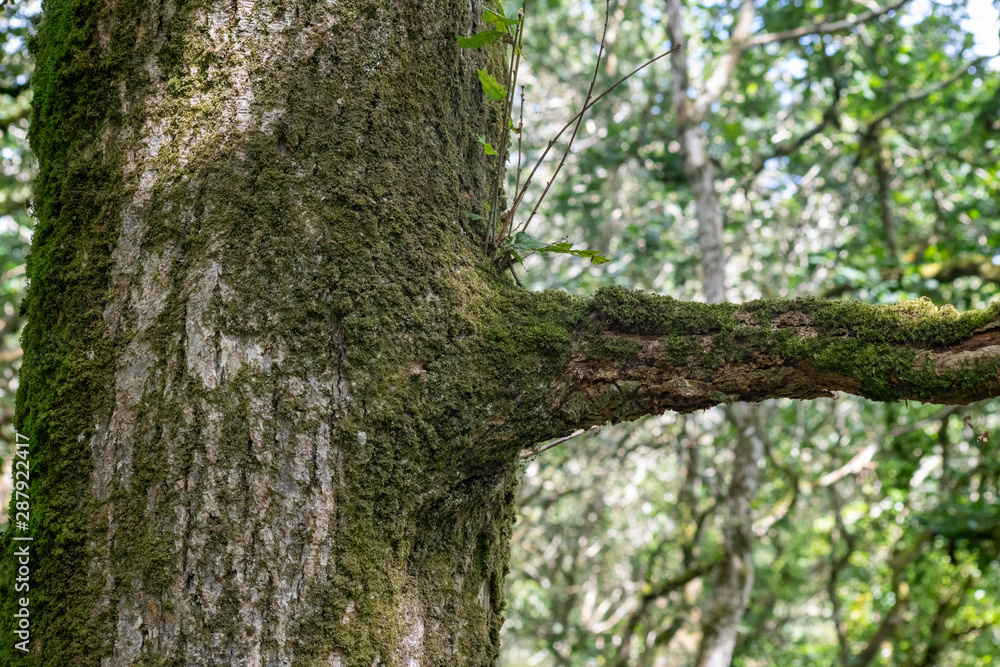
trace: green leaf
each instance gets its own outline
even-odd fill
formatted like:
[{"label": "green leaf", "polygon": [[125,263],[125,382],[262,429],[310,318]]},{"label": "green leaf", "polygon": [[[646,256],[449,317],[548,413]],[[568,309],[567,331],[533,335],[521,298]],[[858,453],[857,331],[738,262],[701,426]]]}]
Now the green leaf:
[{"label": "green leaf", "polygon": [[483,219],[483,216],[473,213],[469,213],[469,218],[474,221]]},{"label": "green leaf", "polygon": [[597,265],[611,261],[607,257],[602,255],[599,251],[593,250],[572,250],[569,254],[579,257],[589,258],[592,264]]},{"label": "green leaf", "polygon": [[457,36],[457,40],[461,48],[478,48],[490,44],[505,33],[499,30],[489,30],[475,34],[470,37]]},{"label": "green leaf", "polygon": [[500,11],[495,11],[488,9],[484,9],[484,21],[493,24],[498,30],[502,30],[506,33],[508,27],[518,26],[519,20],[505,17]]},{"label": "green leaf", "polygon": [[484,151],[486,155],[498,155],[497,151],[486,141],[486,137],[483,135],[478,135],[477,139],[484,147]]},{"label": "green leaf", "polygon": [[573,244],[568,242],[549,243],[541,242],[524,232],[517,232],[503,247],[511,252],[516,261],[522,262],[520,253],[536,252],[541,253],[546,252],[564,254],[590,259],[592,264],[601,264],[609,261],[609,259],[596,250],[585,250],[573,249]]},{"label": "green leaf", "polygon": [[523,232],[517,232],[506,247],[512,250],[520,252],[528,252],[539,251],[543,248],[548,247],[547,243],[541,242],[533,238],[528,233]]},{"label": "green leaf", "polygon": [[493,100],[502,100],[506,99],[507,92],[503,86],[491,75],[484,69],[477,70],[483,89],[487,97]]}]

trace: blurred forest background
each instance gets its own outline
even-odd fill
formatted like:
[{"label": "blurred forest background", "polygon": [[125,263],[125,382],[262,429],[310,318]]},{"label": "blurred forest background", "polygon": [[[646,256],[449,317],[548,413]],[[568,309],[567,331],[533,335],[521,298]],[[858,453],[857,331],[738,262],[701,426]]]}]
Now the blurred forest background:
[{"label": "blurred forest background", "polygon": [[[706,300],[724,289],[726,300],[811,296],[882,303],[926,297],[939,307],[981,308],[1000,295],[1000,91],[997,8],[989,2],[923,2],[800,0],[706,2],[611,0],[607,39],[594,91],[602,90],[676,41],[686,47],[641,72],[594,107],[529,232],[540,240],[582,242],[612,259],[599,267],[573,257],[530,258],[520,280],[533,289],[561,289],[584,295],[603,285],[618,284],[684,299]],[[580,436],[526,459],[508,588],[503,666],[643,666],[730,665],[748,666],[1000,665],[1000,401],[963,408],[915,404],[886,405],[840,396],[806,402],[774,401],[686,415],[669,414]],[[561,125],[579,110],[593,74],[604,23],[604,2],[529,1],[521,79],[525,85],[523,161],[530,165]],[[705,269],[699,226],[721,215],[721,259]],[[746,566],[742,573],[722,566],[728,554]],[[548,179],[535,176],[535,197]],[[516,153],[508,175],[512,191]]]},{"label": "blurred forest background", "polygon": [[[927,297],[940,308],[978,309],[1000,296],[1000,91],[996,8],[988,2],[895,2],[823,0],[688,3],[611,0],[605,53],[596,72],[598,92],[677,40],[686,47],[636,76],[590,111],[561,176],[528,231],[540,239],[582,242],[613,260],[598,267],[573,257],[530,258],[520,278],[532,289],[562,289],[582,294],[616,283],[685,299],[817,296],[880,303]],[[1000,401],[965,407],[882,404],[842,396],[805,402],[777,401],[654,418],[588,433],[527,457],[514,539],[502,662],[503,666],[684,666],[765,665],[912,666],[1000,665]],[[30,111],[30,59],[24,47],[39,8],[37,3],[9,3],[0,10],[0,429],[8,488],[23,272],[32,226],[30,206],[31,159],[25,139]],[[523,161],[531,164],[560,126],[580,108],[594,69],[604,20],[604,3],[545,0],[529,2],[521,80],[525,85]],[[526,204],[533,205],[550,167],[543,167]],[[723,232],[713,247],[705,228]]]},{"label": "blurred forest background", "polygon": [[4,3],[0,7],[0,132],[0,451],[3,461],[0,495],[4,510],[0,515],[0,526],[5,527],[8,518],[6,509],[11,487],[11,456],[15,440],[13,421],[17,374],[21,356],[19,337],[23,322],[19,315],[19,306],[26,282],[24,278],[25,260],[30,244],[33,223],[30,211],[31,181],[33,174],[33,159],[28,148],[26,137],[30,116],[30,93],[27,89],[32,65],[26,46],[34,20],[39,11],[38,3]]}]

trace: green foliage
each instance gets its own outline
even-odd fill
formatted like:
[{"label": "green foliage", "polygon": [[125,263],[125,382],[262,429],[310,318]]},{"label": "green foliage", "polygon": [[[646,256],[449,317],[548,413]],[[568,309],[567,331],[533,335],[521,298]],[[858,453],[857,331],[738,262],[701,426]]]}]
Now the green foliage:
[{"label": "green foliage", "polygon": [[[995,65],[973,61],[961,2],[923,14],[904,9],[860,29],[748,48],[730,84],[706,118],[707,145],[724,214],[729,294],[758,323],[776,316],[766,298],[814,295],[818,319],[852,322],[866,341],[930,339],[942,344],[981,326],[1000,293],[997,253],[1000,244],[999,99]],[[853,664],[901,595],[909,594],[908,608],[869,665],[991,665],[1000,636],[1000,559],[993,534],[1000,488],[1000,401],[957,410],[916,403],[893,405],[839,397],[805,402],[771,401],[750,408],[749,424],[765,446],[760,486],[753,504],[755,580],[749,608],[740,625],[733,664],[785,667]],[[714,580],[710,575],[641,606],[642,596],[718,552],[726,525],[725,500],[738,428],[725,409],[685,416],[665,415],[568,441],[528,462],[520,493],[522,519],[515,532],[502,665],[692,665]],[[685,308],[699,294],[697,213],[670,98],[670,68],[662,67],[592,111],[566,167],[573,176],[555,184],[532,232],[537,238],[585,238],[592,247],[608,248],[611,261],[584,271],[561,255],[539,254],[525,261],[526,285],[594,293],[612,318],[630,331],[664,333],[665,317],[709,338],[729,320],[733,306]],[[597,55],[584,46],[598,40],[599,12],[590,6],[554,2],[533,18],[524,49],[534,55],[523,82],[553,99],[532,100],[524,111],[535,127],[560,127],[563,103],[588,85]],[[598,81],[613,81],[656,53],[667,37],[661,3],[618,4],[612,44]],[[688,55],[699,71],[710,72],[729,49],[731,4],[685,5]],[[801,2],[757,3],[757,32],[785,30],[867,11],[868,4]],[[814,360],[828,370],[846,361],[857,374],[877,366],[910,371],[889,349],[864,351],[856,340],[858,353]],[[630,358],[635,343],[624,335],[587,340],[589,353],[611,359]],[[685,336],[667,336],[664,357],[675,361],[696,354]],[[839,302],[821,310],[822,296],[905,306],[896,313]],[[524,155],[529,162],[545,150],[547,134],[525,134]],[[911,103],[899,102],[963,71],[950,85]],[[725,349],[697,359],[705,368],[723,363]],[[636,613],[630,641],[621,647]],[[676,299],[647,298],[650,291]]]},{"label": "green foliage", "polygon": [[525,232],[519,231],[502,243],[501,249],[509,252],[516,262],[523,263],[524,257],[532,253],[547,253],[566,254],[589,259],[593,265],[610,261],[597,251],[574,249],[572,243],[567,242],[547,243],[536,240]]},{"label": "green foliage", "polygon": [[510,34],[510,28],[516,28],[519,24],[519,20],[509,18],[504,16],[502,6],[498,5],[495,11],[488,8],[484,8],[484,21],[496,25],[497,31],[501,31],[504,34]]},{"label": "green foliage", "polygon": [[[593,265],[610,261],[598,251],[573,249],[573,244],[563,241],[556,243],[546,243],[535,240],[523,230],[515,233],[514,216],[530,182],[530,175],[525,181],[523,188],[516,190],[512,207],[501,217],[500,200],[502,180],[506,171],[505,159],[511,134],[519,136],[519,149],[523,123],[515,126],[509,114],[514,104],[513,93],[516,86],[520,60],[523,55],[521,47],[524,29],[524,3],[519,10],[517,19],[507,18],[500,3],[494,9],[484,8],[484,21],[495,26],[495,30],[484,31],[467,38],[459,35],[458,42],[462,48],[477,48],[492,44],[501,36],[512,46],[506,87],[485,69],[477,69],[483,91],[489,101],[502,103],[500,127],[497,134],[499,151],[488,141],[486,135],[478,135],[477,139],[483,146],[485,155],[502,157],[496,167],[496,181],[491,201],[483,206],[488,214],[485,235],[485,249],[501,268],[510,268],[513,263],[523,263],[524,256],[533,253],[542,254],[546,253],[569,255],[590,259]],[[484,220],[483,216],[473,213],[469,217],[475,221]],[[517,177],[519,182],[521,169],[519,156]],[[542,199],[548,190],[546,186]]]},{"label": "green foliage", "polygon": [[[28,148],[26,137],[30,110],[30,94],[27,84],[32,71],[31,61],[24,46],[32,31],[33,20],[32,8],[24,2],[6,4],[0,11],[0,42],[4,46],[0,56],[0,164],[0,443],[0,452],[6,461],[10,455],[15,439],[13,425],[14,396],[21,353],[19,338],[23,321],[19,309],[25,284],[24,265],[33,223],[27,206],[31,197],[31,180],[34,174],[34,160]],[[0,524],[7,521],[7,496],[10,486],[4,485],[0,492],[4,511],[0,515]]]}]

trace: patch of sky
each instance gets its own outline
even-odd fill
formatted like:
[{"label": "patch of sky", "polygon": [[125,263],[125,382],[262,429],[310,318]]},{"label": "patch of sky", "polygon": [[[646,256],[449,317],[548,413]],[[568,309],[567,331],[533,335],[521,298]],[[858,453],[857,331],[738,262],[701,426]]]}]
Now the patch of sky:
[{"label": "patch of sky", "polygon": [[[1000,12],[991,0],[967,0],[965,7],[968,17],[960,21],[962,28],[972,34],[974,39],[973,52],[978,56],[995,56],[988,61],[988,65],[994,70],[1000,70]],[[904,27],[914,26],[929,17],[933,11],[933,3],[929,0],[916,0],[909,4],[906,13],[900,18],[900,24]]]}]

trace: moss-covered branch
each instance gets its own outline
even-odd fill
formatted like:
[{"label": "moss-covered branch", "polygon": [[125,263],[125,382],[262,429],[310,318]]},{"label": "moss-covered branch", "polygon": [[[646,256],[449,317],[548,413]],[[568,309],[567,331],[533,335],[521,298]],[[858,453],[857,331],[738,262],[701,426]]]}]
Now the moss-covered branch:
[{"label": "moss-covered branch", "polygon": [[572,337],[569,359],[561,376],[555,379],[550,408],[567,427],[577,428],[608,421],[617,422],[669,410],[687,412],[733,401],[757,401],[779,397],[807,399],[845,392],[880,401],[915,400],[946,404],[964,404],[1000,394],[1000,302],[985,310],[960,314],[949,305],[939,309],[925,299],[887,307],[809,298],[790,300],[761,300],[740,305],[689,303],[614,287],[597,291]]}]

